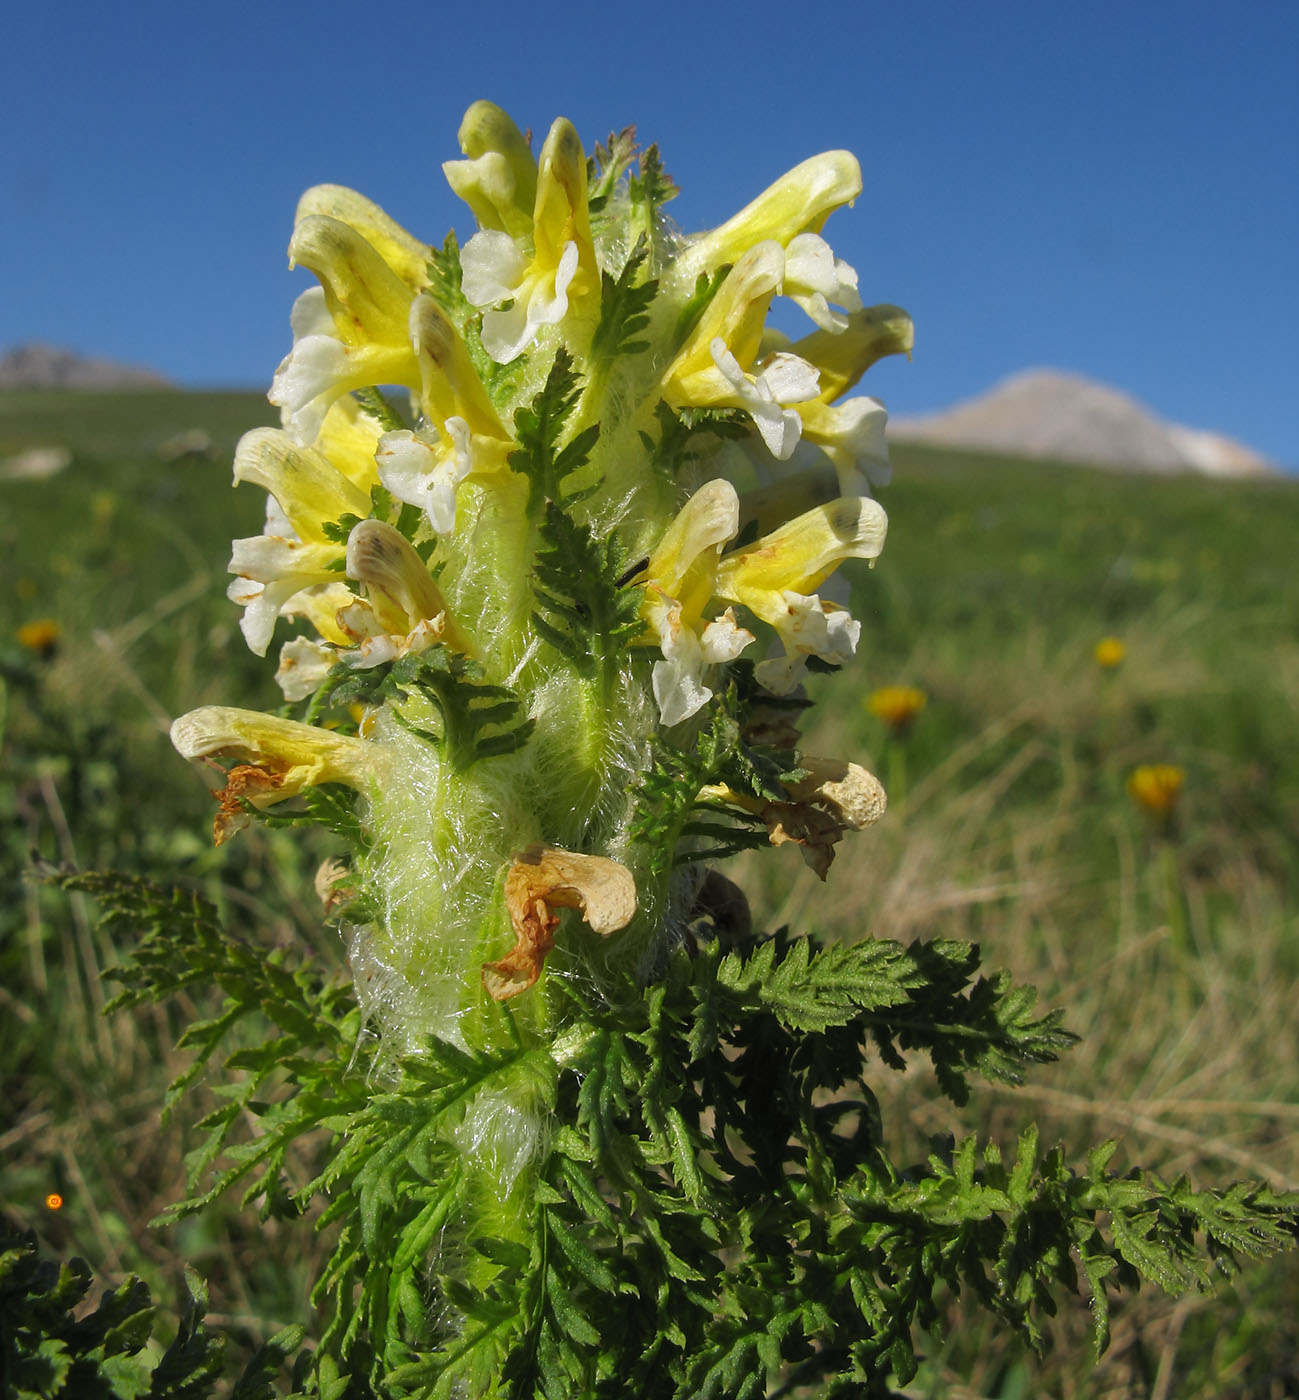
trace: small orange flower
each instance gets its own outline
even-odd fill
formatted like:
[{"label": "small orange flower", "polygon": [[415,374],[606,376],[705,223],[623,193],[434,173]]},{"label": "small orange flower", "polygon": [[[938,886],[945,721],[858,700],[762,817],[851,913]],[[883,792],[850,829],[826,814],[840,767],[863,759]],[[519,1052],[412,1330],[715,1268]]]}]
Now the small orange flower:
[{"label": "small orange flower", "polygon": [[1103,638],[1096,643],[1093,654],[1097,665],[1106,670],[1111,670],[1117,667],[1124,661],[1126,654],[1126,645],[1117,637],[1109,636]]},{"label": "small orange flower", "polygon": [[55,1213],[62,1208],[64,1203],[64,1199],[61,1194],[54,1192],[50,1192],[44,1199],[44,1203],[47,1209]]},{"label": "small orange flower", "polygon": [[898,734],[904,733],[927,703],[927,696],[923,690],[912,686],[889,686],[874,690],[866,698],[865,705],[869,712],[886,723]]},{"label": "small orange flower", "polygon": [[56,621],[48,618],[31,621],[17,628],[16,637],[21,645],[43,657],[49,657],[55,650],[62,631],[61,625]]},{"label": "small orange flower", "polygon": [[1177,802],[1184,785],[1185,773],[1182,768],[1171,765],[1144,765],[1134,769],[1127,779],[1127,789],[1132,800],[1147,813],[1161,819],[1166,819],[1171,813]]}]

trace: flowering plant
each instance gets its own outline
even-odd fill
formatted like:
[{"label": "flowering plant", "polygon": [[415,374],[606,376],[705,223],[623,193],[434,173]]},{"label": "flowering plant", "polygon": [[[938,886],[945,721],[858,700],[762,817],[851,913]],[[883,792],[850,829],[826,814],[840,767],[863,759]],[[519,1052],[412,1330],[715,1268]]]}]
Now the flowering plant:
[{"label": "flowering plant", "polygon": [[[852,391],[876,359],[911,350],[911,321],[894,305],[863,306],[856,275],[821,236],[827,217],[860,193],[858,163],[844,151],[808,159],[715,231],[683,238],[663,212],[675,192],[654,147],[639,152],[628,130],[586,156],[570,123],[556,120],[538,154],[499,107],[480,101],[467,112],[447,178],[479,224],[471,239],[426,246],[358,193],[326,185],[302,197],[289,254],[320,279],[293,307],[294,343],[270,391],[284,424],[242,439],[234,476],[268,491],[265,532],[234,543],[231,590],[249,646],[264,655],[282,622],[300,629],[280,643],[281,715],[207,706],[174,722],[176,748],[222,770],[214,835],[223,842],[251,820],[321,823],[343,840],[317,886],[348,941],[350,984],[237,939],[192,894],[87,878],[113,918],[146,927],[119,1005],[210,980],[226,994],[222,1012],[186,1033],[202,1064],[237,1025],[268,1017],[275,1033],[225,1060],[234,1081],[193,1160],[194,1194],[171,1218],[199,1209],[238,1181],[266,1215],[312,1215],[333,1246],[314,1293],[324,1324],[294,1383],[318,1395],[759,1396],[769,1387],[876,1396],[915,1373],[912,1324],[935,1322],[937,1289],[962,1287],[1034,1341],[1055,1288],[1086,1276],[1103,1342],[1108,1288],[1148,1277],[1175,1288],[1208,1281],[1192,1235],[1207,1230],[1216,1250],[1264,1251],[1283,1241],[1288,1205],[1256,1185],[1219,1194],[1108,1171],[1109,1144],[1076,1176],[1025,1132],[1012,1165],[970,1136],[905,1171],[892,1162],[869,1078],[923,1053],[957,1104],[978,1075],[1013,1082],[1073,1039],[1006,976],[982,978],[975,947],[862,940],[836,947],[753,930],[743,895],[707,863],[742,849],[792,844],[823,878],[842,838],[883,815],[881,785],[856,763],[802,752],[803,675],[849,663],[862,633],[834,578],[839,565],[880,555],[886,518],[869,489],[888,480],[883,406]],[[777,296],[807,313],[807,333],[792,343],[765,324]],[[305,1178],[293,1174],[302,1142],[314,1144]]]}]

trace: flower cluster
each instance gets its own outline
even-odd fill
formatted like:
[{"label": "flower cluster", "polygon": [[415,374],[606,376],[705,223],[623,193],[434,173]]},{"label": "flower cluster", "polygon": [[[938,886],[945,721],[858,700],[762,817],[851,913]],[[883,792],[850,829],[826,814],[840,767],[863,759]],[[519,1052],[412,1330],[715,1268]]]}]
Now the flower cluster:
[{"label": "flower cluster", "polygon": [[[471,1040],[484,998],[516,997],[537,985],[564,907],[586,919],[554,951],[571,973],[597,977],[611,966],[645,975],[688,915],[696,859],[706,852],[691,815],[708,808],[736,825],[732,845],[796,840],[823,874],[838,836],[879,816],[883,801],[865,770],[838,764],[833,784],[799,754],[793,724],[807,667],[839,667],[855,654],[861,630],[830,580],[840,563],[879,555],[887,521],[869,486],[888,480],[883,406],[852,391],[872,362],[911,349],[910,318],[893,305],[863,306],[856,273],[821,236],[828,216],[860,193],[858,162],[842,150],[804,161],[717,230],[682,237],[662,210],[676,192],[657,156],[624,131],[587,156],[571,123],[555,120],[536,157],[512,120],[491,102],[475,102],[460,127],[461,156],[443,169],[479,226],[465,244],[426,245],[356,192],[321,185],[300,200],[289,253],[319,280],[292,308],[293,344],[270,389],[283,426],[248,433],[235,454],[234,477],[268,492],[264,532],[233,543],[231,591],[249,647],[264,655],[283,626],[277,678],[296,719],[212,706],[179,718],[172,739],[187,758],[228,761],[216,837],[281,804],[350,833],[355,848],[331,895],[352,935],[352,963],[382,1030],[407,1047],[429,1033]],[[793,342],[765,325],[777,297],[807,313],[808,333]],[[528,1017],[546,1025],[545,999],[530,998]]]}]

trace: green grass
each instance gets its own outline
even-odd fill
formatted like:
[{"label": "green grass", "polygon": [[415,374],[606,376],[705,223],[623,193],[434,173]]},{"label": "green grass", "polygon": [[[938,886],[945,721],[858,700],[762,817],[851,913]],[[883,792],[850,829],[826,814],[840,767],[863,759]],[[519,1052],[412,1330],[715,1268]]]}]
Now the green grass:
[{"label": "green grass", "polygon": [[[1209,1182],[1246,1175],[1299,1184],[1299,951],[1295,892],[1299,877],[1299,584],[1289,558],[1299,530],[1299,482],[1158,479],[912,449],[897,451],[889,541],[878,567],[857,577],[855,611],[863,623],[858,687],[830,684],[809,750],[894,772],[893,808],[877,830],[849,839],[823,887],[789,848],[734,863],[762,918],[837,936],[977,938],[990,968],[1007,968],[1067,1010],[1082,1046],[1017,1091],[990,1088],[966,1109],[962,1123],[1010,1143],[1030,1117],[1073,1151],[1116,1135],[1127,1158]],[[224,591],[229,539],[261,528],[261,492],[229,490],[232,447],[242,429],[274,419],[257,394],[0,394],[0,461],[29,445],[67,444],[72,464],[46,481],[0,481],[0,586],[11,603],[0,651],[5,680],[0,1001],[0,1192],[10,1213],[39,1229],[51,1253],[84,1253],[108,1282],[137,1269],[163,1297],[179,1298],[178,1258],[187,1258],[212,1280],[213,1315],[250,1339],[305,1316],[310,1242],[301,1228],[255,1225],[235,1212],[175,1231],[148,1231],[146,1221],[182,1189],[183,1125],[157,1126],[175,1033],[198,1004],[156,1017],[101,1019],[99,972],[120,955],[96,933],[92,911],[20,879],[27,856],[193,879],[261,940],[304,940],[337,963],[339,936],[322,928],[310,881],[321,850],[292,833],[255,829],[217,853],[206,842],[212,802],[164,738],[170,717],[203,702],[274,706],[273,665],[248,655]],[[1174,1303],[1144,1295],[1124,1305],[1110,1350],[1094,1373],[1087,1360],[1085,1303],[1061,1315],[1056,1353],[1039,1365],[974,1323],[957,1322],[908,1394],[943,1396],[1278,1396],[1299,1394],[1299,1270],[1291,1256],[1211,1299]],[[956,1126],[921,1076],[880,1071],[885,1120],[918,1157],[930,1133]],[[1134,765],[1178,763],[1188,776],[1175,827],[1160,834],[1131,805],[1123,784]],[[903,746],[862,705],[871,686],[919,684],[930,698]],[[62,627],[58,649],[43,658],[17,644],[16,627],[46,617]],[[1110,633],[1127,643],[1126,662],[1102,674],[1091,648]],[[168,441],[201,427],[211,452],[169,461]],[[51,1189],[66,1197],[57,1215],[41,1204]]]}]

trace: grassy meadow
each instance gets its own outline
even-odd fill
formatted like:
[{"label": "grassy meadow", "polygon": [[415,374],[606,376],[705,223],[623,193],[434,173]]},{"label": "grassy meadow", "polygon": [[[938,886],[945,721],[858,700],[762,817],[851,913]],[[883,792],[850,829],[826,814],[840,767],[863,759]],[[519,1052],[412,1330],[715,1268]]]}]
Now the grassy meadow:
[{"label": "grassy meadow", "polygon": [[[919,1159],[932,1133],[979,1130],[1010,1146],[1031,1119],[1076,1162],[1097,1140],[1120,1137],[1120,1158],[1209,1185],[1244,1176],[1299,1186],[1299,579],[1291,562],[1299,528],[1299,482],[1155,478],[911,448],[896,450],[888,545],[877,567],[855,577],[855,612],[863,622],[857,686],[830,685],[807,750],[866,763],[890,786],[891,809],[879,828],[846,841],[824,887],[789,848],[738,858],[727,872],[749,892],[758,918],[835,938],[974,939],[991,971],[1006,969],[1067,1011],[1079,1047],[1016,1090],[989,1085],[959,1111],[938,1096],[923,1065],[899,1075],[881,1065],[875,1086],[890,1133]],[[0,1203],[54,1255],[82,1254],[106,1284],[139,1272],[163,1301],[180,1298],[182,1259],[210,1280],[213,1320],[247,1344],[308,1314],[311,1230],[228,1210],[160,1232],[146,1222],[181,1191],[191,1109],[158,1126],[177,1031],[208,1008],[201,994],[164,1012],[103,1019],[103,971],[121,957],[97,928],[93,908],[24,878],[31,859],[129,870],[198,884],[248,936],[273,945],[303,941],[337,965],[342,941],[322,923],[311,877],[328,843],[256,827],[217,853],[209,846],[211,799],[165,739],[171,717],[205,702],[274,706],[273,665],[248,655],[224,591],[229,539],[261,528],[262,492],[230,489],[229,461],[240,432],[273,416],[256,394],[0,393],[0,465],[30,446],[66,445],[71,465],[44,479],[0,478],[0,593],[8,600],[1,640]],[[1171,1300],[1144,1293],[1119,1306],[1111,1349],[1092,1368],[1085,1297],[1060,1312],[1053,1351],[1039,1363],[952,1304],[953,1323],[906,1394],[954,1398],[1299,1396],[1299,1255],[1229,1280],[1216,1295]],[[1143,815],[1125,790],[1133,768],[1168,763],[1185,770],[1185,788],[1167,824]],[[894,683],[921,687],[928,702],[902,734],[868,711],[869,690]],[[1123,662],[1103,670],[1093,648],[1106,635],[1125,643]]]}]

